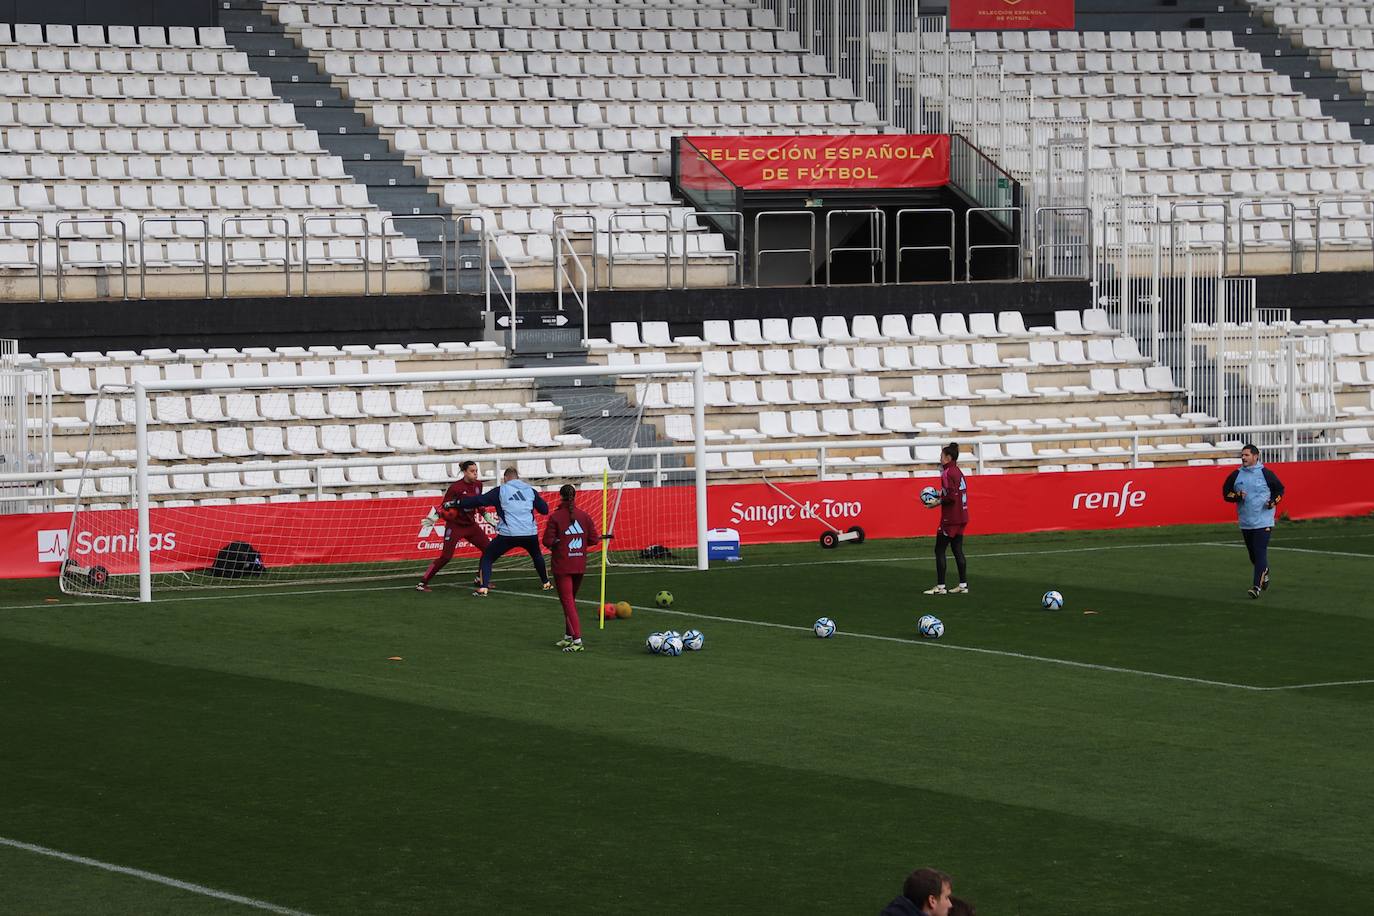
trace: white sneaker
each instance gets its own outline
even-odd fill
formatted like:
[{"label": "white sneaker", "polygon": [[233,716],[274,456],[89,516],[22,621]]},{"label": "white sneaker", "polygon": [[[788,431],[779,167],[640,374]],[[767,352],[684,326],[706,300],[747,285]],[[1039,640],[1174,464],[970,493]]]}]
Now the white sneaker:
[{"label": "white sneaker", "polygon": [[943,595],[948,593],[945,585],[937,585],[924,591],[923,594],[928,595]]},{"label": "white sneaker", "polygon": [[969,587],[965,584],[960,584],[952,588],[948,589],[948,594],[965,594],[969,593]]}]

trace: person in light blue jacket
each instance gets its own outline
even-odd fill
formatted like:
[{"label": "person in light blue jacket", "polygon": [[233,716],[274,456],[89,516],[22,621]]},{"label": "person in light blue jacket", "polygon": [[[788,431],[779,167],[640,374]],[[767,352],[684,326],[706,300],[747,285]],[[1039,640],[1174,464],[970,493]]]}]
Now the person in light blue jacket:
[{"label": "person in light blue jacket", "polygon": [[530,557],[545,591],[554,587],[548,577],[538,535],[538,526],[534,518],[534,512],[549,515],[549,506],[532,487],[519,478],[517,470],[512,467],[505,469],[502,484],[481,495],[462,499],[457,504],[459,509],[464,510],[482,507],[495,507],[498,514],[497,535],[484,550],[479,565],[479,583],[473,595],[486,598],[491,583],[492,569],[495,560],[514,549],[524,549]]},{"label": "person in light blue jacket", "polygon": [[1253,568],[1252,586],[1247,593],[1252,599],[1258,599],[1263,591],[1269,587],[1270,579],[1267,551],[1275,520],[1275,509],[1284,497],[1285,489],[1278,477],[1261,463],[1259,449],[1254,444],[1246,443],[1241,450],[1241,466],[1228,476],[1223,486],[1223,499],[1237,504],[1238,522]]}]

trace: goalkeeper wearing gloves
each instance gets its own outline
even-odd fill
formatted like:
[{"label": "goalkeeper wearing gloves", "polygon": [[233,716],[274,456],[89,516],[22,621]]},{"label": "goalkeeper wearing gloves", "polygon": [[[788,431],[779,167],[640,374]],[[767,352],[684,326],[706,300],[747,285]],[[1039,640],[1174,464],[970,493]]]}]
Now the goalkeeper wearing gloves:
[{"label": "goalkeeper wearing gloves", "polygon": [[[462,498],[481,495],[482,490],[477,463],[467,459],[460,466],[461,477],[450,485],[437,512],[437,517],[444,522],[445,533],[441,554],[432,563],[416,587],[417,591],[430,592],[429,583],[450,560],[460,539],[464,539],[480,551],[484,551],[491,542],[486,533],[479,525],[472,509],[459,509],[457,505]],[[474,584],[480,584],[480,580],[474,580]]]}]

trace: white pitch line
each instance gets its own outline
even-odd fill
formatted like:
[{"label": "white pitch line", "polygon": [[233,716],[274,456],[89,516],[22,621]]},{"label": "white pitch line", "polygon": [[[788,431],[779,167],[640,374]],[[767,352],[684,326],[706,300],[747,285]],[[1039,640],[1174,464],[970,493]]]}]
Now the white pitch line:
[{"label": "white pitch line", "polygon": [[310,916],[302,911],[176,879],[139,869],[114,864],[0,836],[0,845],[39,855],[133,877],[202,896],[239,904],[251,908],[284,916]]}]

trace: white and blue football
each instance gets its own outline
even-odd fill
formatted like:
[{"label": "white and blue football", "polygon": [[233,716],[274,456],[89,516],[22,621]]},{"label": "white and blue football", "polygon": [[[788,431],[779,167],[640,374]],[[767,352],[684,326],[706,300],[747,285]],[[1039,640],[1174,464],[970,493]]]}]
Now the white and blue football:
[{"label": "white and blue football", "polygon": [[928,508],[932,508],[940,504],[940,495],[938,489],[933,486],[927,486],[921,490],[920,499],[924,506]]},{"label": "white and blue football", "polygon": [[932,615],[922,615],[918,621],[918,630],[923,638],[937,639],[943,636],[944,632],[944,624],[940,619]]},{"label": "white and blue football", "polygon": [[684,649],[692,651],[698,651],[702,649],[704,645],[704,635],[699,630],[691,629],[682,635],[682,642]]},{"label": "white and blue football", "polygon": [[1064,604],[1064,597],[1059,591],[1051,590],[1045,593],[1042,597],[1042,607],[1048,610],[1061,610]]},{"label": "white and blue football", "polygon": [[836,631],[836,627],[835,623],[831,618],[825,617],[820,617],[813,625],[813,629],[817,637],[822,638],[827,638],[833,636]]},{"label": "white and blue football", "polygon": [[664,637],[660,654],[670,656],[680,656],[683,651],[683,641],[681,637],[675,633],[669,633]]},{"label": "white and blue football", "polygon": [[659,654],[662,650],[664,642],[664,633],[655,632],[650,634],[646,639],[646,649],[652,654]]},{"label": "white and blue football", "polygon": [[666,641],[668,638],[681,638],[681,634],[675,630],[663,631],[662,635]]}]

